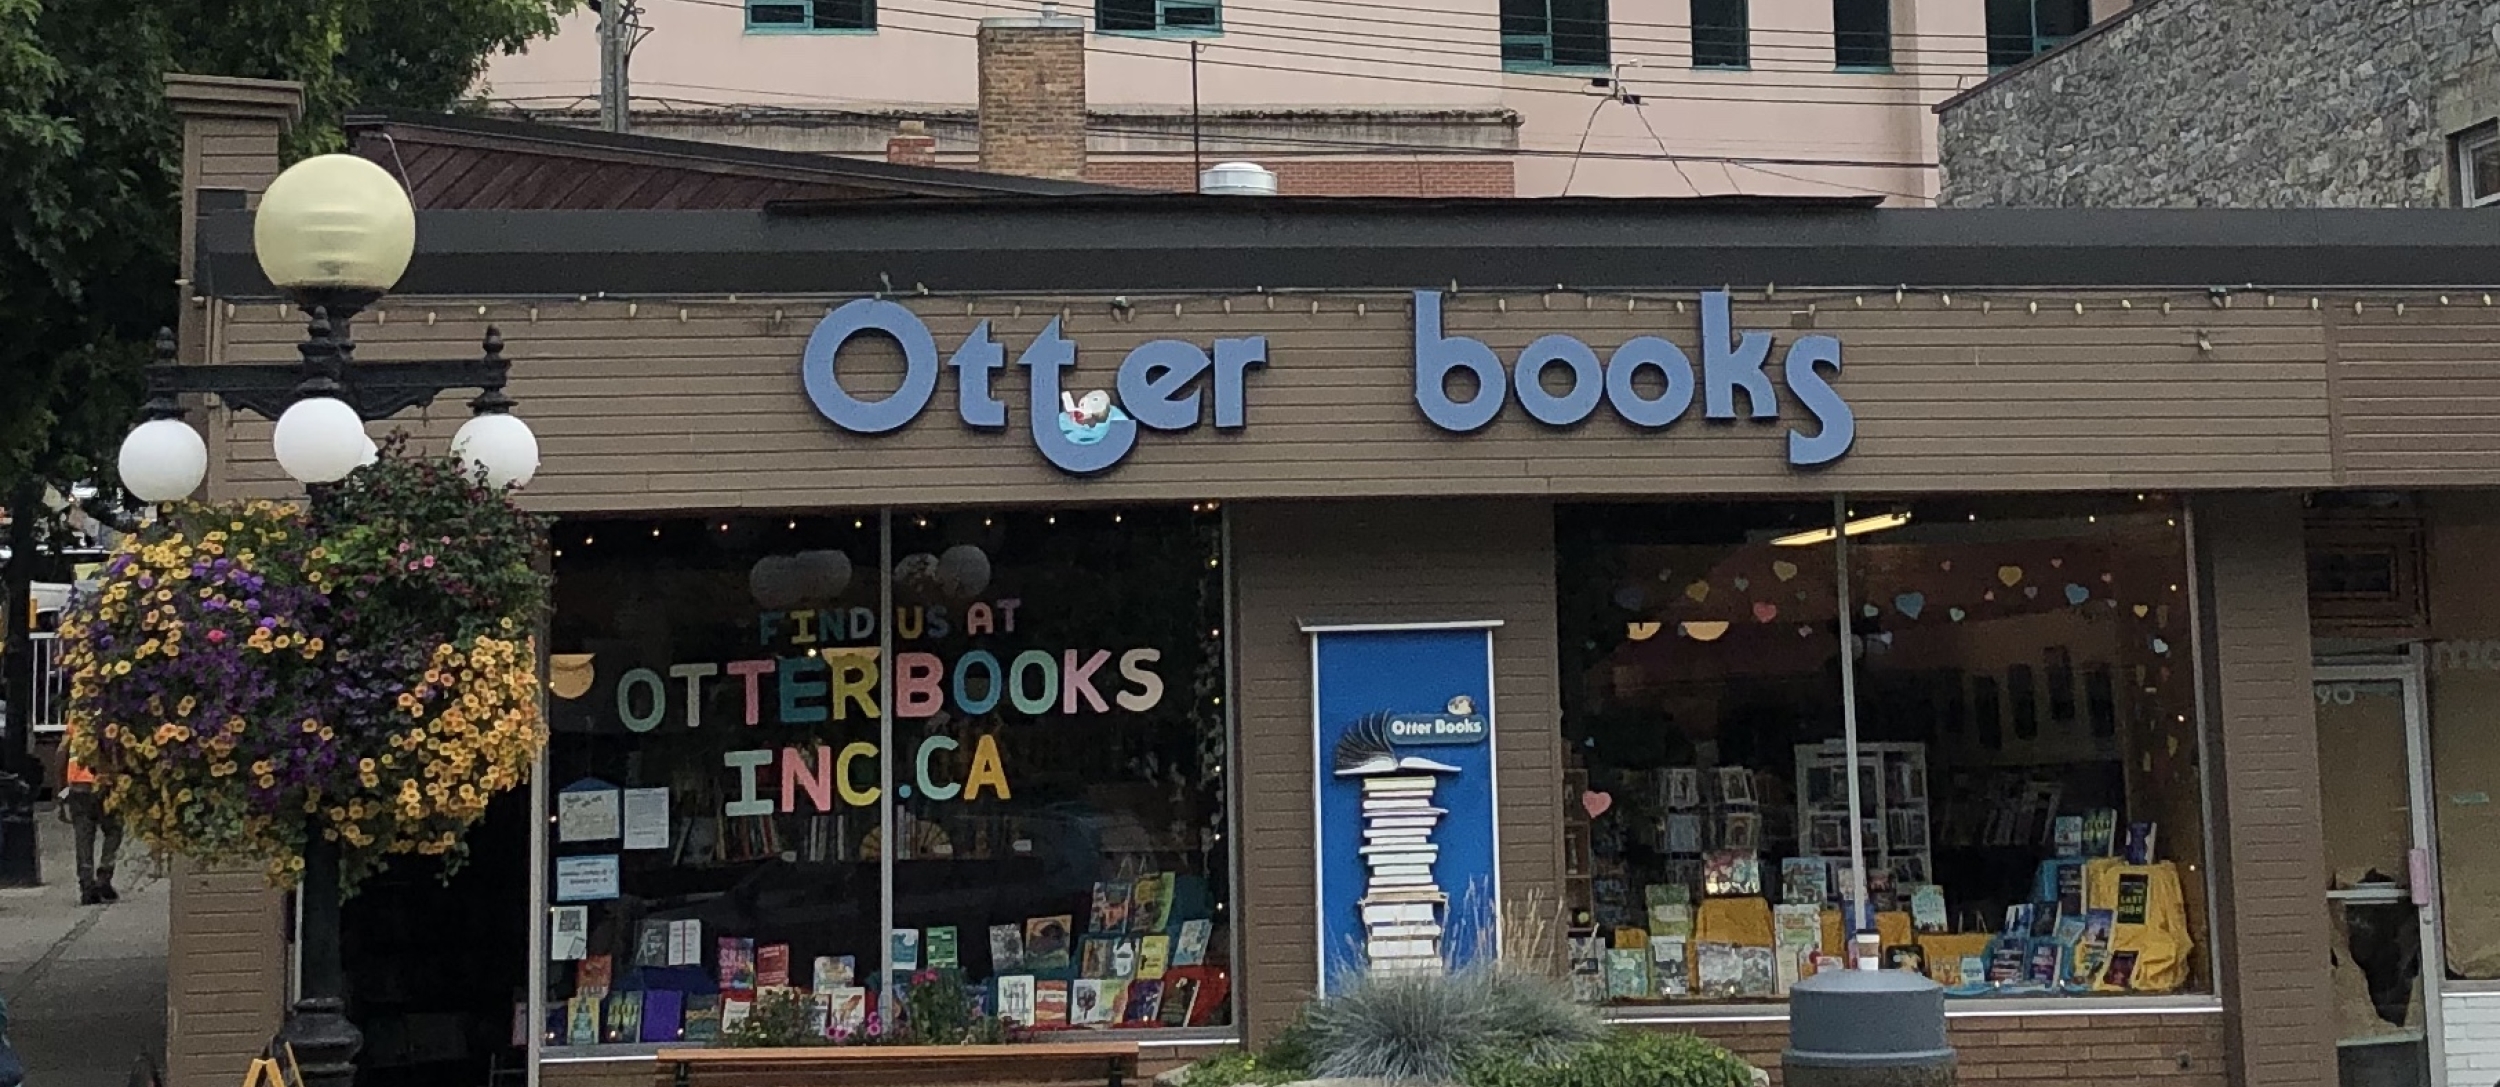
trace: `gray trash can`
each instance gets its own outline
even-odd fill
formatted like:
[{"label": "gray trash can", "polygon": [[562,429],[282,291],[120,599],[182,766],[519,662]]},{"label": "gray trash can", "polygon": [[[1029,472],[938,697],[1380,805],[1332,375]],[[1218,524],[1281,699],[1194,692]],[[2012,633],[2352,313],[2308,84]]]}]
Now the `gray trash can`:
[{"label": "gray trash can", "polygon": [[1824,972],[1798,982],[1792,990],[1789,1045],[1782,1055],[1783,1080],[1787,1087],[1941,1087],[1955,1082],[1955,1055],[1947,1040],[1942,987],[1928,978],[1902,970],[1845,970]]}]

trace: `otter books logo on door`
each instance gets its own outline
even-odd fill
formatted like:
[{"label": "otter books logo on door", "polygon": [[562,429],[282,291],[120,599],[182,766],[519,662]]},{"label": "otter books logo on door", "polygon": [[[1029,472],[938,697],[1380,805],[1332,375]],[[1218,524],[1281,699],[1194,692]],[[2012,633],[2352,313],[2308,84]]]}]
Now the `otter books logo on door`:
[{"label": "otter books logo on door", "polygon": [[1401,627],[1312,627],[1317,753],[1319,903],[1322,987],[1356,973],[1446,971],[1498,950],[1490,669],[1490,626],[1472,625]]}]

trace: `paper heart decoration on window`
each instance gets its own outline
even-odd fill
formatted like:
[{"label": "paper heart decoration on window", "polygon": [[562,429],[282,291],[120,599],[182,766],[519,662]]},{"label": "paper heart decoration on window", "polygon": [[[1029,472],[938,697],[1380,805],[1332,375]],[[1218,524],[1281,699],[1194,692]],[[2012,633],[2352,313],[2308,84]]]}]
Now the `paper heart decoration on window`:
[{"label": "paper heart decoration on window", "polygon": [[2050,559],[2050,564],[2052,568],[2062,568],[2063,562],[2062,557],[2058,557]]},{"label": "paper heart decoration on window", "polygon": [[2018,584],[2023,580],[2024,572],[2021,567],[2013,565],[2006,565],[1997,569],[1997,577],[2003,585],[2010,588]]},{"label": "paper heart decoration on window", "polygon": [[2082,585],[2071,583],[2064,588],[2065,595],[2070,604],[2081,606],[2089,600],[2089,590]]},{"label": "paper heart decoration on window", "polygon": [[1610,794],[1600,791],[1586,791],[1581,796],[1581,804],[1591,820],[1600,817],[1611,809],[1613,801]]},{"label": "paper heart decoration on window", "polygon": [[1914,620],[1921,616],[1926,600],[1923,593],[1913,591],[1900,594],[1894,598],[1895,607],[1905,616]]},{"label": "paper heart decoration on window", "polygon": [[1798,572],[1798,568],[1795,564],[1782,560],[1771,563],[1771,570],[1779,581],[1786,582],[1794,578]]},{"label": "paper heart decoration on window", "polygon": [[1705,581],[1697,581],[1690,584],[1685,591],[1685,595],[1695,603],[1704,602],[1710,594],[1710,585]]},{"label": "paper heart decoration on window", "polygon": [[2023,591],[2026,598],[2036,598],[2038,594],[2038,586],[2025,586]]},{"label": "paper heart decoration on window", "polygon": [[1740,576],[1733,579],[1732,585],[1741,592],[1750,588],[1750,579]]},{"label": "paper heart decoration on window", "polygon": [[1950,607],[1947,613],[1950,620],[1954,622],[1960,622],[1965,618],[1967,613],[1961,607]]},{"label": "paper heart decoration on window", "polygon": [[2144,618],[2149,614],[2150,608],[2146,605],[2142,604],[2138,604],[2133,606],[2131,610],[2134,615],[2139,618]]},{"label": "paper heart decoration on window", "polygon": [[1752,613],[1759,623],[1771,623],[1779,616],[1779,610],[1776,604],[1768,602],[1756,602],[1752,608]]}]

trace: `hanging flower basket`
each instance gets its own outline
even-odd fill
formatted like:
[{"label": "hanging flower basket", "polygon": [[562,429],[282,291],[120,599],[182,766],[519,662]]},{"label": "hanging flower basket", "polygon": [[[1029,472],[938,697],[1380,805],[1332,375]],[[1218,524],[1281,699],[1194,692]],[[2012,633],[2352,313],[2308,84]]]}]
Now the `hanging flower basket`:
[{"label": "hanging flower basket", "polygon": [[440,855],[457,862],[463,835],[496,795],[523,783],[545,741],[533,631],[547,600],[542,524],[449,459],[411,455],[394,439],[376,462],[316,494],[307,508],[261,501],[178,505],[126,542],[104,565],[94,588],[75,601],[62,626],[71,754],[98,773],[108,807],[153,848],[218,864],[261,864],[281,886],[297,880],[309,834],[336,840],[349,884],[400,854]]}]

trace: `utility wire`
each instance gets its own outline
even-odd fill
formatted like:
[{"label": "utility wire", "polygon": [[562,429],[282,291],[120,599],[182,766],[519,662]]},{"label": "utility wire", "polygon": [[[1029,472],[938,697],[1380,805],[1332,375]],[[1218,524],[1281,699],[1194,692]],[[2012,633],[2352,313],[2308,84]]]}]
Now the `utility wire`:
[{"label": "utility wire", "polygon": [[[1364,47],[1378,40],[1412,44],[1379,47],[1410,53],[1423,52],[1481,60],[1487,52],[1450,37],[1448,22],[1432,24],[1397,21],[1361,24],[1340,20],[1323,26],[1306,23],[1274,23],[1227,15],[1224,29],[1251,28],[1261,31],[1256,36],[1315,42],[1319,44]],[[1960,64],[1928,62],[1895,66],[1885,73],[1837,73],[1828,61],[1822,64],[1794,64],[1776,68],[1756,63],[1747,70],[1792,72],[1802,74],[1841,75],[1845,82],[1812,86],[1861,87],[1869,75],[1937,73],[1983,76],[1989,72],[1985,63]],[[1833,46],[1768,44],[1756,48],[1812,55],[1819,60],[1835,56]],[[981,0],[926,0],[989,14],[996,9]],[[1639,41],[1665,45],[1689,44],[1675,39],[1609,35],[1612,42]],[[1440,31],[1430,35],[1394,34],[1375,29],[1385,25]],[[889,6],[885,11],[945,18],[964,18]],[[1665,52],[1630,56],[1628,60],[1669,59]],[[1483,29],[1499,33],[1499,20],[1483,20]],[[1579,79],[1590,73],[1565,70],[1556,75]],[[1724,81],[1685,80],[1723,87]],[[1356,0],[1323,0],[1353,6]],[[1360,26],[1364,29],[1331,29],[1335,26]],[[1688,48],[1678,64],[1690,59]]]},{"label": "utility wire", "polygon": [[1593,104],[1584,124],[1578,148],[1574,151],[1560,195],[1565,196],[1569,194],[1596,120],[1599,113],[1611,98],[1600,98]]},{"label": "utility wire", "polygon": [[1627,103],[1637,118],[1656,144],[1661,156],[1666,158],[1696,196],[1703,195],[1698,186],[1684,170],[1682,164],[1669,151],[1663,139],[1649,121],[1641,103],[1636,99]]},{"label": "utility wire", "polygon": [[[1384,19],[1380,21],[1424,28],[1446,28],[1453,13],[1443,8],[1384,3],[1377,0],[1279,0],[1279,6],[1256,9],[1265,13],[1288,15],[1297,14],[1291,8],[1305,6],[1351,9],[1374,12],[1397,12],[1419,17],[1412,19]],[[1543,18],[1546,23],[1607,29],[1628,27],[1682,32],[1677,37],[1649,39],[1664,41],[1686,41],[1696,26],[1688,22],[1658,22],[1615,17],[1600,18],[1550,14]],[[2031,42],[2034,36],[2028,27],[2018,34],[1929,31],[1892,32],[1886,35],[1892,41],[1948,41],[1994,43]],[[1813,28],[1747,26],[1742,28],[1748,39],[1766,37],[1794,37],[1828,41],[1842,32]],[[1222,11],[1224,25],[1231,26],[1235,12]],[[1717,32],[1730,28],[1713,25],[1700,28]],[[1017,14],[990,7],[992,14]],[[727,3],[723,6],[744,8],[742,3]],[[1809,48],[1804,46],[1778,46],[1785,48]]]},{"label": "utility wire", "polygon": [[[1774,84],[1808,90],[1860,89],[1889,94],[1879,98],[1767,98],[1751,95],[1674,92],[1679,100],[1729,103],[1868,106],[1928,105],[1926,92],[1949,93],[1947,88]],[[1470,81],[1357,71],[1313,71],[1308,64],[1288,65],[1206,56],[1199,63],[1243,69],[1281,72],[1306,77],[1330,77],[1483,90],[1488,85],[1480,78]],[[1224,50],[1272,55],[1306,61],[1313,59],[1462,73],[1479,77],[1499,72],[1482,65],[1460,65],[1264,48],[1254,45],[1226,43]],[[880,30],[897,30],[968,39],[976,37],[973,31],[880,21]],[[1094,51],[1110,55],[1181,61],[1187,57],[1097,44]],[[1585,97],[1586,87],[1512,84],[1504,89]],[[932,12],[899,11],[889,8],[882,12],[977,25],[981,18]],[[1713,88],[1742,89],[1742,85],[1717,81],[1643,77],[1645,81]],[[734,0],[670,0],[675,3],[739,10],[745,7]],[[1573,75],[1569,81],[1577,85],[1585,76]],[[1132,39],[1143,45],[1154,39]]]},{"label": "utility wire", "polygon": [[[1243,133],[1223,135],[1217,144],[1269,146],[1284,149],[1322,147],[1369,154],[1392,155],[1566,157],[1647,162],[1664,161],[1730,164],[1758,164],[1819,168],[1918,170],[1936,168],[1935,164],[1910,161],[1852,160],[1762,156],[1681,154],[1575,149],[1528,146],[1510,147],[1365,141],[1325,137],[1281,136]],[[638,99],[666,106],[739,111],[751,116],[770,116],[773,108],[741,103],[645,96]],[[1098,124],[1090,130],[1110,134],[1181,139],[1173,130]],[[719,90],[735,93],[774,93],[643,80],[641,86]],[[524,110],[530,108],[519,99],[494,99]],[[576,104],[585,96],[553,96]],[[1608,99],[1601,97],[1595,101],[1602,106]]]}]

